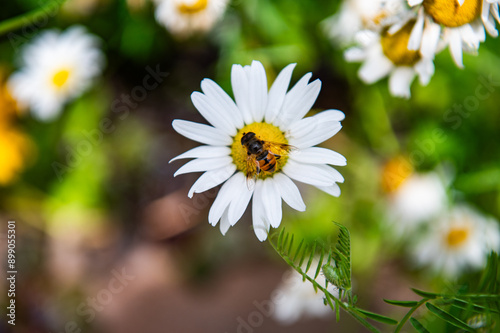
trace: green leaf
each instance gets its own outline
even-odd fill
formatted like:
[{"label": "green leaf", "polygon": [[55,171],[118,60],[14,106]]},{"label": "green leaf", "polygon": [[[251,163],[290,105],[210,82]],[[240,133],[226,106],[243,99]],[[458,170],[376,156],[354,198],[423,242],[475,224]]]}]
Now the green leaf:
[{"label": "green leaf", "polygon": [[464,330],[468,332],[474,332],[474,329],[472,328],[464,322],[447,312],[442,309],[437,307],[430,303],[426,303],[426,307],[433,313],[437,316],[449,323]]},{"label": "green leaf", "polygon": [[368,311],[357,308],[356,307],[356,311],[357,311],[369,318],[377,321],[383,323],[391,325],[395,325],[399,322],[398,321],[388,317],[378,314]]},{"label": "green leaf", "polygon": [[472,303],[472,302],[464,300],[457,298],[455,298],[450,301],[452,305],[461,309],[467,310],[471,310],[477,312],[489,312],[500,313],[498,310],[488,307],[487,307]]},{"label": "green leaf", "polygon": [[441,295],[429,292],[422,291],[414,288],[411,288],[412,291],[418,295],[425,298],[430,299],[434,299]]},{"label": "green leaf", "polygon": [[410,317],[410,322],[413,327],[420,333],[430,333],[419,321],[412,317],[411,319]]},{"label": "green leaf", "polygon": [[324,249],[322,248],[320,253],[320,257],[319,258],[318,263],[314,277],[315,280],[318,276],[321,270],[322,266],[322,264],[324,256]]},{"label": "green leaf", "polygon": [[277,248],[280,250],[282,250],[282,246],[280,245],[282,245],[283,237],[285,229],[284,227],[280,232],[278,237],[277,244]]},{"label": "green leaf", "polygon": [[383,299],[384,301],[385,302],[392,305],[404,307],[410,307],[410,308],[415,306],[418,305],[418,301],[405,301],[393,300]]},{"label": "green leaf", "polygon": [[299,244],[296,251],[294,256],[293,257],[292,261],[295,262],[300,252],[300,250],[301,250],[304,243],[304,239],[302,239]]},{"label": "green leaf", "polygon": [[315,255],[317,243],[315,242],[314,242],[312,250],[310,254],[310,256],[306,267],[305,272],[309,272],[308,271],[313,261]]}]

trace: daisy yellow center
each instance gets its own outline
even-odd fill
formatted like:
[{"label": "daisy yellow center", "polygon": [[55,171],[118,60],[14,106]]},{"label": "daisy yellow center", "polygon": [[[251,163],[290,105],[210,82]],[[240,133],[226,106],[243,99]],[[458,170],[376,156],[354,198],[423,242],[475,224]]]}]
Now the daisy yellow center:
[{"label": "daisy yellow center", "polygon": [[70,71],[66,69],[63,69],[58,71],[53,75],[52,80],[52,82],[56,87],[60,89],[61,88],[65,85],[70,75]]},{"label": "daisy yellow center", "polygon": [[185,14],[194,14],[202,11],[205,10],[208,5],[208,0],[196,0],[195,2],[187,4],[188,3],[182,3],[178,5],[178,9],[180,13]]},{"label": "daisy yellow center", "polygon": [[[262,122],[260,123],[254,123],[247,125],[238,131],[231,146],[231,154],[234,163],[239,171],[241,171],[245,174],[247,174],[248,168],[247,163],[255,163],[255,159],[248,155],[247,148],[240,143],[244,133],[252,132],[255,133],[258,140],[283,144],[288,144],[288,141],[285,137],[284,133],[277,127],[267,123]],[[281,170],[286,163],[287,159],[287,156],[282,156],[278,159],[276,159],[276,166],[274,172],[265,172],[261,171],[257,176],[257,178],[264,179]],[[270,148],[270,153],[278,153],[271,150]]]},{"label": "daisy yellow center", "polygon": [[387,30],[383,31],[381,37],[381,44],[384,55],[393,63],[398,66],[412,66],[420,60],[420,55],[418,51],[410,51],[407,46],[412,29],[415,23],[415,20],[411,20],[393,35],[389,34]]},{"label": "daisy yellow center", "polygon": [[470,230],[466,227],[456,227],[451,229],[450,229],[446,235],[446,243],[449,248],[457,248],[461,246],[465,243],[469,236]]},{"label": "daisy yellow center", "polygon": [[423,5],[426,13],[432,17],[434,21],[447,27],[458,27],[470,23],[480,16],[482,3],[482,0],[467,0],[460,6],[457,0],[424,0]]},{"label": "daisy yellow center", "polygon": [[397,157],[387,162],[383,169],[382,174],[382,186],[383,190],[389,193],[395,192],[405,182],[408,177],[412,175],[413,169],[411,165],[405,158],[401,157]]}]

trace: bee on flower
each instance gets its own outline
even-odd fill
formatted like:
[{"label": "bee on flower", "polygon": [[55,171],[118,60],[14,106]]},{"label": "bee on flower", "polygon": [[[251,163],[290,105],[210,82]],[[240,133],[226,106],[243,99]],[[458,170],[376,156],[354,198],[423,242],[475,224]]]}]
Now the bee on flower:
[{"label": "bee on flower", "polygon": [[174,35],[181,38],[187,37],[195,33],[203,33],[209,31],[224,14],[228,0],[156,0],[157,6],[155,13],[156,20]]},{"label": "bee on flower", "polygon": [[28,45],[23,48],[21,56],[21,68],[11,75],[8,83],[14,97],[21,106],[29,108],[33,116],[43,121],[49,121],[59,115],[65,103],[78,97],[89,88],[95,78],[101,74],[104,63],[104,56],[98,47],[99,41],[96,37],[90,34],[81,26],[75,26],[63,32],[55,30],[45,31],[40,34]]},{"label": "bee on flower", "polygon": [[473,208],[463,205],[458,205],[446,213],[429,223],[427,231],[416,243],[413,249],[413,255],[417,263],[422,266],[429,266],[434,272],[439,273],[449,278],[455,278],[468,269],[480,269],[485,266],[488,255],[493,251],[498,252],[500,248],[500,230],[498,221],[482,214]]},{"label": "bee on flower", "polygon": [[176,131],[188,138],[205,144],[182,154],[171,160],[195,158],[180,168],[173,176],[193,172],[204,172],[189,190],[188,196],[203,192],[224,182],[209,212],[208,219],[213,226],[220,222],[220,229],[223,234],[240,219],[252,198],[253,229],[261,242],[267,238],[270,227],[276,228],[280,225],[282,216],[281,200],[300,212],[306,208],[299,191],[293,180],[312,185],[333,196],[340,196],[340,189],[337,183],[344,181],[343,175],[329,165],[346,166],[346,158],[331,150],[314,146],[334,136],[341,128],[340,121],[344,119],[344,114],[337,110],[329,110],[304,118],[313,105],[320,91],[321,85],[320,79],[309,83],[312,73],[305,74],[288,93],[287,91],[295,64],[290,64],[282,70],[268,92],[266,75],[263,65],[255,60],[250,66],[232,65],[231,80],[235,101],[212,80],[204,79],[201,84],[202,93],[194,92],[191,96],[194,105],[211,126],[182,120],[174,120],[172,124]]}]

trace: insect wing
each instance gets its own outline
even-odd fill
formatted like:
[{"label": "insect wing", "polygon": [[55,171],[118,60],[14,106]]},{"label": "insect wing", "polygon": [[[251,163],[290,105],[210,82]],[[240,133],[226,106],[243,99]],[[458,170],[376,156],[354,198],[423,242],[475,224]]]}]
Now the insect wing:
[{"label": "insect wing", "polygon": [[292,151],[297,149],[297,148],[291,145],[286,144],[267,141],[265,141],[263,147],[267,150],[275,155],[285,156],[289,154]]}]

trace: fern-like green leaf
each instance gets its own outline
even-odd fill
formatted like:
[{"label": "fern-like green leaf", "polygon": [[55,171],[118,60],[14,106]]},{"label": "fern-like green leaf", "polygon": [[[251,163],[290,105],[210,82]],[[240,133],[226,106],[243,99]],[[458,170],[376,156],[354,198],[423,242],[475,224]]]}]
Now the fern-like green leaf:
[{"label": "fern-like green leaf", "polygon": [[384,299],[384,303],[385,302],[389,304],[398,306],[403,307],[408,307],[410,308],[415,306],[419,304],[418,303],[417,301],[406,301],[392,300]]},{"label": "fern-like green leaf", "polygon": [[445,321],[450,324],[460,328],[468,332],[474,332],[474,329],[461,320],[452,315],[444,310],[430,303],[426,303],[426,307],[433,313],[437,316]]},{"label": "fern-like green leaf", "polygon": [[419,321],[412,317],[411,319],[410,317],[410,322],[413,327],[420,333],[430,333]]}]

